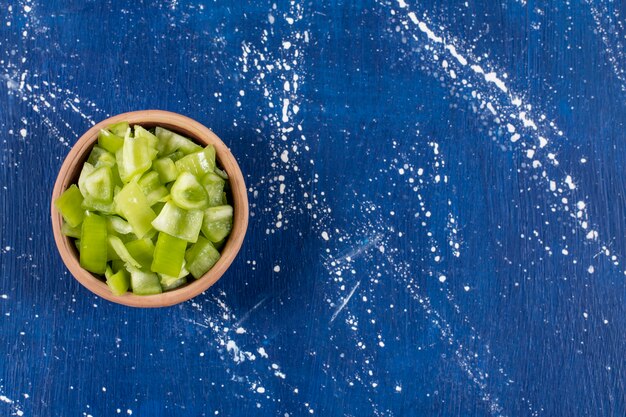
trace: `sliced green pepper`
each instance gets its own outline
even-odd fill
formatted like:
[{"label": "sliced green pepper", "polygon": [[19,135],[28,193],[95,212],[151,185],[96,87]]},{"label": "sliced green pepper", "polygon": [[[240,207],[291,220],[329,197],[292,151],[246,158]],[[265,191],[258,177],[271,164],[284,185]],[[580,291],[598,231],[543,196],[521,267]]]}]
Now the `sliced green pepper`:
[{"label": "sliced green pepper", "polygon": [[168,191],[166,187],[162,185],[159,178],[159,174],[154,171],[148,171],[139,179],[138,184],[142,190],[145,195],[149,205],[151,206],[160,201],[168,195]]},{"label": "sliced green pepper", "polygon": [[168,155],[176,151],[180,150],[185,154],[189,154],[201,150],[201,147],[190,140],[176,133],[161,127],[155,127],[155,134],[159,140],[158,151],[159,149],[159,155]]},{"label": "sliced green pepper", "polygon": [[101,166],[97,168],[86,162],[85,167],[81,173],[79,180],[79,188],[84,198],[83,205],[93,210],[105,210],[110,209],[110,204],[113,200],[114,185],[112,172],[110,166]]},{"label": "sliced green pepper", "polygon": [[153,261],[151,267],[152,271],[171,276],[179,277],[185,256],[185,251],[187,243],[185,240],[175,237],[163,232],[160,232],[155,247]]},{"label": "sliced green pepper", "polygon": [[95,211],[100,212],[100,214],[110,215],[115,214],[116,211],[115,206],[113,201],[102,201],[90,196],[86,196],[82,204],[83,208],[90,211],[95,212]]},{"label": "sliced green pepper", "polygon": [[156,273],[142,271],[128,264],[126,267],[130,274],[130,284],[134,294],[141,295],[150,295],[162,293],[162,289],[159,278]]},{"label": "sliced green pepper", "polygon": [[170,190],[172,200],[177,206],[186,210],[195,210],[202,209],[208,206],[208,197],[205,190],[194,175],[188,172],[181,172],[172,186]]},{"label": "sliced green pepper", "polygon": [[80,265],[85,269],[94,273],[101,274],[105,272],[107,261],[107,233],[106,222],[104,218],[95,214],[90,214],[83,219],[80,243]]},{"label": "sliced green pepper", "polygon": [[123,147],[117,151],[116,155],[119,172],[121,178],[124,183],[128,183],[134,176],[139,176],[145,172],[151,167],[152,161],[156,156],[157,152],[151,145],[149,140],[145,137],[131,137],[128,130],[124,140]]},{"label": "sliced green pepper", "polygon": [[103,148],[97,145],[95,145],[92,150],[88,158],[88,162],[96,167],[105,166],[113,167],[116,163],[115,156]]},{"label": "sliced green pepper", "polygon": [[225,238],[230,232],[232,228],[233,214],[233,208],[229,205],[224,205],[220,206],[207,208],[204,212],[204,215],[202,227],[202,232],[211,242],[218,242]]},{"label": "sliced green pepper", "polygon": [[129,242],[125,244],[127,249],[130,254],[141,266],[141,270],[149,270],[151,265],[153,261],[153,257],[155,246],[151,239],[147,238],[143,238]]},{"label": "sliced green pepper", "polygon": [[133,232],[132,228],[128,222],[117,216],[106,216],[107,225],[107,229],[110,235],[114,233],[121,235],[125,235],[129,234]]},{"label": "sliced green pepper", "polygon": [[219,259],[221,255],[215,248],[212,243],[203,237],[199,237],[197,242],[188,249],[185,256],[186,263],[186,267],[193,276],[197,279],[199,278],[212,268]]},{"label": "sliced green pepper", "polygon": [[151,222],[156,218],[156,214],[151,209],[144,194],[136,183],[129,183],[123,187],[121,191],[115,197],[115,201],[117,209],[122,216],[128,221],[137,237],[142,238],[146,236],[152,229]]},{"label": "sliced green pepper", "polygon": [[141,264],[133,258],[124,244],[119,237],[115,236],[108,236],[108,241],[109,247],[111,247],[117,255],[119,259],[123,261],[127,264],[131,265],[136,268],[140,268]]},{"label": "sliced green pepper", "polygon": [[157,172],[159,176],[159,180],[164,184],[174,181],[178,175],[178,171],[173,160],[167,157],[158,159],[153,162],[153,169]]},{"label": "sliced green pepper", "polygon": [[123,145],[123,138],[117,135],[106,129],[101,129],[98,135],[98,145],[109,152],[115,154]]},{"label": "sliced green pepper", "polygon": [[66,236],[76,238],[76,239],[80,239],[81,235],[81,229],[80,225],[75,227],[71,227],[68,222],[63,222],[61,229],[61,232]]},{"label": "sliced green pepper", "polygon": [[110,125],[109,125],[107,129],[114,134],[118,136],[123,138],[130,127],[128,122],[126,121],[122,121],[124,122],[120,122]]},{"label": "sliced green pepper", "polygon": [[219,168],[216,166],[214,170],[215,173],[225,180],[228,180],[229,178],[228,174],[223,170]]},{"label": "sliced green pepper", "polygon": [[116,273],[112,274],[106,278],[106,285],[110,288],[112,293],[116,295],[122,295],[128,291],[130,284],[130,279],[129,274],[124,268],[120,268]]},{"label": "sliced green pepper", "polygon": [[186,154],[181,151],[176,151],[166,156],[167,158],[173,160],[171,161],[175,162],[179,160],[185,156]]},{"label": "sliced green pepper", "polygon": [[84,198],[78,187],[74,184],[73,184],[55,200],[54,204],[57,209],[70,227],[78,227],[82,222],[85,215],[85,210],[82,206]]},{"label": "sliced green pepper", "polygon": [[201,210],[185,210],[177,206],[171,202],[167,202],[156,219],[152,222],[152,226],[158,231],[167,233],[174,236],[192,243],[196,241],[202,224],[203,214]]},{"label": "sliced green pepper", "polygon": [[197,177],[201,177],[214,170],[215,166],[215,148],[211,145],[207,145],[204,149],[187,155],[175,162],[175,164],[179,172],[187,172],[191,173]]},{"label": "sliced green pepper", "polygon": [[[158,274],[160,279],[160,283],[163,291],[167,291],[183,286],[187,281],[186,277],[184,276],[180,278],[176,277],[173,277],[161,274]],[[187,272],[186,276],[189,273]]]},{"label": "sliced green pepper", "polygon": [[141,126],[136,124],[134,127],[134,137],[138,139],[146,140],[149,147],[156,151],[159,143],[159,139],[153,134]]},{"label": "sliced green pepper", "polygon": [[187,279],[185,278],[189,275],[189,271],[186,268],[184,261],[180,272],[178,276],[171,276],[159,273],[158,274],[160,281],[162,287],[164,291],[168,291],[179,287],[187,283]]},{"label": "sliced green pepper", "polygon": [[211,207],[215,206],[222,205],[222,194],[224,189],[225,181],[221,177],[216,174],[211,172],[206,174],[202,179],[201,182],[207,194],[208,198],[208,206]]}]

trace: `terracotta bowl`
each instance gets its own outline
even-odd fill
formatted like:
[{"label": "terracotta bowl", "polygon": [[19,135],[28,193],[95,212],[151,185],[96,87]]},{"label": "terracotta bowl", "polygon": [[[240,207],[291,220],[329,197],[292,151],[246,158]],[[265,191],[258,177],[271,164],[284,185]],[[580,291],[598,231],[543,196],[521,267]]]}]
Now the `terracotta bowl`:
[{"label": "terracotta bowl", "polygon": [[[224,274],[235,258],[243,242],[248,222],[248,204],[246,188],[241,171],[233,155],[221,139],[210,130],[196,121],[176,113],[157,110],[145,110],[120,114],[102,121],[91,128],[80,138],[70,151],[60,170],[52,193],[51,210],[52,227],[57,247],[64,263],[71,273],[84,287],[103,298],[116,303],[136,307],[162,307],[177,304],[193,298],[209,288]],[[148,128],[158,125],[179,133],[193,140],[203,146],[210,144],[214,145],[218,163],[228,174],[232,195],[234,214],[232,231],[221,253],[221,258],[206,274],[182,287],[158,295],[140,296],[129,292],[118,297],[112,293],[103,280],[82,268],[79,263],[79,256],[72,239],[61,234],[62,218],[55,208],[53,203],[71,184],[76,183],[82,167],[97,140],[99,130],[119,121],[128,121],[131,125],[138,124]]]}]

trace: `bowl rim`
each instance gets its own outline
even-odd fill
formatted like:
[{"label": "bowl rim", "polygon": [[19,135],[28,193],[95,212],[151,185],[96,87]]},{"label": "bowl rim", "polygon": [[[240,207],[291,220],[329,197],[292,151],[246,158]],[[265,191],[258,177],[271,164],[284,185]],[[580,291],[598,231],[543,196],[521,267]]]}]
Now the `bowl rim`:
[{"label": "bowl rim", "polygon": [[[111,302],[133,307],[164,307],[178,304],[201,294],[221,278],[233,261],[241,248],[247,230],[249,210],[246,185],[240,168],[235,158],[223,141],[211,130],[195,120],[177,113],[161,110],[140,110],[115,115],[99,122],[86,131],[72,147],[60,168],[53,190],[50,203],[52,227],[57,249],[65,265],[76,280],[93,293]],[[154,126],[158,125],[175,131],[203,144],[214,144],[216,151],[216,156],[222,167],[228,174],[233,200],[233,228],[217,262],[206,274],[181,288],[155,295],[139,296],[131,292],[118,296],[111,292],[106,283],[81,267],[72,240],[61,233],[62,217],[55,207],[54,202],[68,186],[74,183],[77,176],[77,166],[85,161],[91,148],[97,143],[98,132],[107,125],[127,120],[131,125]]]}]

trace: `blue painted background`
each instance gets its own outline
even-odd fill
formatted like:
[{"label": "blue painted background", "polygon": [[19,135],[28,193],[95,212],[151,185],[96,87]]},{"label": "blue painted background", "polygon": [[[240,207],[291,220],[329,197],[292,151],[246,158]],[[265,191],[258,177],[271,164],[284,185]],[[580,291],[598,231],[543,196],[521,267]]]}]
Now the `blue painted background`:
[{"label": "blue painted background", "polygon": [[[316,415],[329,416],[625,416],[626,352],[624,142],[626,75],[624,3],[614,2],[456,1],[269,2],[179,1],[155,2],[24,0],[0,2],[0,128],[0,415],[112,416]],[[49,218],[49,200],[55,176],[70,147],[91,124],[117,113],[148,108],[166,109],[188,115],[214,130],[236,154],[248,184],[252,218],[242,251],[227,274],[207,292],[179,306],[156,310],[129,309],[94,297],[69,275],[55,250]]]}]

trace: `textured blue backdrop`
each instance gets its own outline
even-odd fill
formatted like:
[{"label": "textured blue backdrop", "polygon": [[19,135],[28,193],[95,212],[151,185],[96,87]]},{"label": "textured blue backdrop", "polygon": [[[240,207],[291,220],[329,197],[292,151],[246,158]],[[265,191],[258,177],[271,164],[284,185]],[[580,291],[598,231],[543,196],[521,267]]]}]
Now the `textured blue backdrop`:
[{"label": "textured blue backdrop", "polygon": [[[54,416],[257,416],[404,416],[625,416],[626,351],[624,141],[626,74],[624,2],[580,0],[570,2],[500,1],[355,1],[351,2],[101,1],[18,0],[0,4],[0,415]],[[200,121],[222,137],[237,157],[248,183],[252,217],[244,247],[229,271],[214,287],[192,301],[167,309],[141,310],[115,305],[93,296],[69,275],[55,250],[49,218],[49,199],[56,174],[71,145],[90,125],[115,113],[150,108],[176,111]]]}]

